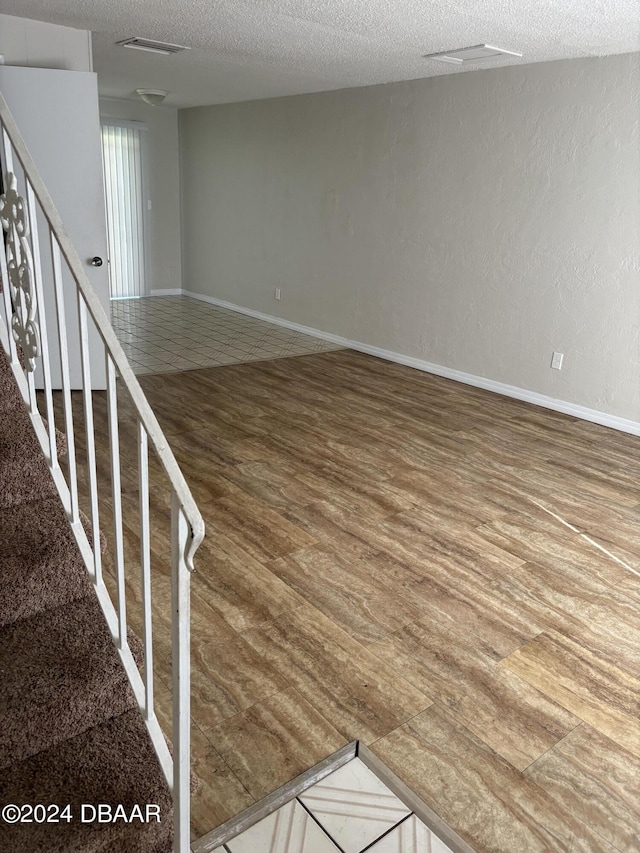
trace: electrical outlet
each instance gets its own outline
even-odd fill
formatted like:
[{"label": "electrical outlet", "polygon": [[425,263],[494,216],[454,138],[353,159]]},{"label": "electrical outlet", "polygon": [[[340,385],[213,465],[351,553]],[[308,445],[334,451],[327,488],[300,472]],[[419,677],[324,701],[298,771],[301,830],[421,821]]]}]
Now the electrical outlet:
[{"label": "electrical outlet", "polygon": [[554,351],[552,356],[551,365],[551,369],[561,370],[563,362],[564,354],[559,352]]},{"label": "electrical outlet", "polygon": [[274,294],[274,298],[279,301],[281,300],[281,289],[279,288],[275,288]]}]

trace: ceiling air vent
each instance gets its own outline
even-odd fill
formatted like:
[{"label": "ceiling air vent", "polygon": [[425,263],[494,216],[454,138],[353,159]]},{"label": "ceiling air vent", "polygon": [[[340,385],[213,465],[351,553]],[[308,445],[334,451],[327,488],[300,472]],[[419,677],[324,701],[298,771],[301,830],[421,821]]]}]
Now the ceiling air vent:
[{"label": "ceiling air vent", "polygon": [[484,44],[464,48],[426,55],[422,58],[432,59],[458,65],[488,59],[496,59],[502,56],[513,57],[522,57],[522,53],[504,49]]},{"label": "ceiling air vent", "polygon": [[189,50],[189,47],[156,41],[140,37],[133,37],[115,43],[120,46],[166,55],[174,54],[185,50]]}]

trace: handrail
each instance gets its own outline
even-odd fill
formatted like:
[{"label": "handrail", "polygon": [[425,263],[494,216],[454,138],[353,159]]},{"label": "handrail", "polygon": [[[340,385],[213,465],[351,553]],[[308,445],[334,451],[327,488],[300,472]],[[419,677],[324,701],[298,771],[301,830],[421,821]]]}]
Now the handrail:
[{"label": "handrail", "polygon": [[[190,581],[194,555],[204,538],[204,522],[171,449],[114,332],[74,246],[3,97],[0,92],[0,156],[4,185],[0,201],[0,233],[7,232],[6,245],[0,244],[0,344],[8,354],[12,370],[86,566],[163,771],[172,792],[174,813],[174,853],[186,853],[190,848]],[[148,447],[152,447],[167,478],[171,499],[171,633],[173,700],[173,757],[169,750],[154,710],[149,491]],[[141,639],[145,655],[141,674],[128,643],[124,535],[122,514],[118,398],[116,384],[119,380],[136,412],[140,530]],[[101,552],[100,493],[95,438],[89,335],[89,316],[103,344],[107,376],[107,405],[116,595],[115,605],[104,581]],[[91,529],[88,534],[80,506],[76,438],[70,380],[69,337],[74,334],[80,349],[87,473]],[[57,330],[66,449],[66,475],[58,459],[48,327]],[[69,274],[74,283],[78,315],[77,330],[66,320],[65,289]],[[41,371],[46,407],[46,424],[38,409],[35,370]],[[54,296],[55,314],[47,319],[46,292]],[[14,160],[20,166],[24,192],[20,196]],[[38,220],[46,222],[44,238],[38,234]],[[49,257],[50,268],[44,269],[43,256]]]},{"label": "handrail", "polygon": [[188,486],[158,422],[127,359],[108,318],[90,282],[68,233],[18,129],[4,97],[0,91],[0,117],[11,142],[17,157],[30,181],[33,190],[51,230],[55,233],[62,253],[74,278],[103,342],[112,355],[116,367],[134,403],[164,470],[173,486],[192,531],[192,540],[187,556],[188,567],[193,571],[193,557],[204,537],[204,522]]}]

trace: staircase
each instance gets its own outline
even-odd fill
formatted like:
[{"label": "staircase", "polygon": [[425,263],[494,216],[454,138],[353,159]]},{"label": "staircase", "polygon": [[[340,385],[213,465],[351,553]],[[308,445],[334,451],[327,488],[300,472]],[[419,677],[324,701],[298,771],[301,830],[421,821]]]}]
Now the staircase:
[{"label": "staircase", "polygon": [[[143,394],[3,98],[0,93],[0,595],[0,853],[69,853],[187,853],[190,849],[190,580],[194,555],[205,534],[202,518],[155,416]],[[157,569],[171,577],[170,634],[161,643],[171,648],[171,731],[163,733],[155,711],[153,642],[168,620],[155,617],[152,595],[153,572]],[[123,519],[120,440],[121,421],[135,429],[139,469],[125,472],[127,486],[134,482],[138,508]],[[96,442],[93,388],[105,388],[106,422]],[[172,544],[166,566],[152,566],[151,529],[160,540]],[[166,494],[150,497],[149,472],[151,453],[164,476]],[[80,386],[71,384],[71,351],[81,370]],[[108,459],[108,483],[96,464],[99,453]],[[109,584],[103,578],[104,547],[109,551]],[[139,639],[127,627],[134,610]],[[170,506],[170,531],[160,530]],[[125,538],[138,543],[135,554],[125,547]],[[91,380],[96,364],[104,378]],[[127,398],[125,414],[118,406]]]},{"label": "staircase", "polygon": [[[10,804],[49,807],[36,813],[22,812],[33,822],[0,823],[0,850],[14,853],[42,851],[117,851],[121,853],[169,853],[173,834],[171,795],[124,671],[26,410],[4,355],[0,359],[0,807]],[[111,814],[135,815],[134,821],[95,822],[97,803],[108,804]],[[144,819],[148,803],[156,806],[149,822],[139,820],[133,806],[139,805]],[[142,659],[140,644],[130,634],[129,643],[136,658]],[[110,813],[104,805],[101,812],[105,819]]]}]

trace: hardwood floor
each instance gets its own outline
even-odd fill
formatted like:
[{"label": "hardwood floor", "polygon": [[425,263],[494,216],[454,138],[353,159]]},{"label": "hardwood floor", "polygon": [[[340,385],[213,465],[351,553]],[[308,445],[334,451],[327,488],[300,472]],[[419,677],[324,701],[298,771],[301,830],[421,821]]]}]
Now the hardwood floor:
[{"label": "hardwood floor", "polygon": [[[640,439],[350,351],[140,378],[201,508],[208,530],[193,577],[193,751],[200,788],[193,801],[193,835],[203,834],[354,738],[360,739],[480,853],[639,851],[640,839],[640,576]],[[159,711],[169,706],[168,505],[158,466],[152,466],[154,598],[160,630],[155,642]],[[127,555],[136,558],[137,449],[131,410],[121,403]],[[129,584],[131,627],[139,627],[137,580],[132,570]],[[96,394],[97,433],[105,431],[104,397]]]}]

